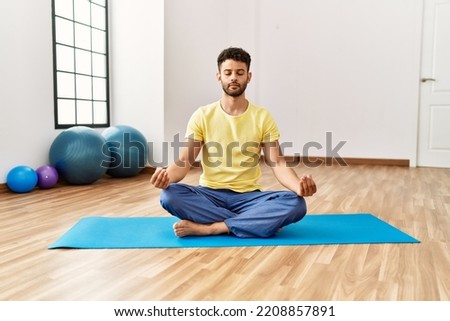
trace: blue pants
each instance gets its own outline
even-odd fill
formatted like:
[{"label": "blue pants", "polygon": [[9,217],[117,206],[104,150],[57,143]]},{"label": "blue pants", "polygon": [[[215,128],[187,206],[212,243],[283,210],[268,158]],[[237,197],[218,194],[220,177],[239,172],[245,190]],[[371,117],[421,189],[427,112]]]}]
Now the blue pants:
[{"label": "blue pants", "polygon": [[215,189],[199,186],[193,186],[180,183],[173,183],[166,189],[162,190],[160,202],[163,208],[176,217],[204,224],[219,222],[224,222],[232,233],[238,237],[269,237],[274,235],[278,229],[289,224],[300,221],[306,215],[306,204],[303,198],[293,192],[285,191],[256,191],[240,193],[224,189]]}]

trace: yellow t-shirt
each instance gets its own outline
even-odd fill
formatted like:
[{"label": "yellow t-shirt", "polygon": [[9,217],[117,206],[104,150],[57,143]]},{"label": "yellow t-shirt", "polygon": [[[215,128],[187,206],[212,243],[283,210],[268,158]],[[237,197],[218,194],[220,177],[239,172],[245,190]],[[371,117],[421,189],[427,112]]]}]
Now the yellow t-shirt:
[{"label": "yellow t-shirt", "polygon": [[202,150],[202,165],[203,171],[198,184],[215,189],[228,189],[238,192],[245,192],[262,189],[257,181],[261,175],[259,161],[261,150],[261,143],[273,142],[279,139],[279,132],[275,121],[268,111],[251,103],[243,114],[235,116],[227,114],[222,108],[219,101],[209,105],[201,107],[194,112],[188,123],[186,134],[186,138],[192,138],[204,143]]}]

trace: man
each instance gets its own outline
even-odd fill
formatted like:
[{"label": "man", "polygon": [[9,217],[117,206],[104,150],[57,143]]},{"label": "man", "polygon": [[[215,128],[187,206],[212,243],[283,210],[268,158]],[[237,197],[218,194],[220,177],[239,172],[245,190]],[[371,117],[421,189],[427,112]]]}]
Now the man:
[{"label": "man", "polygon": [[[180,153],[180,158],[166,169],[158,168],[152,176],[150,182],[156,187],[161,189],[161,204],[167,211],[181,220],[173,225],[176,236],[201,235],[232,234],[238,237],[271,237],[284,226],[301,220],[306,215],[306,205],[303,197],[310,196],[316,192],[316,185],[310,174],[299,178],[282,157],[278,141],[279,135],[277,125],[268,111],[249,102],[245,96],[245,90],[252,77],[250,70],[251,56],[241,48],[229,48],[222,51],[217,60],[218,65],[217,80],[222,84],[223,94],[219,101],[200,108],[192,115],[188,123],[186,135],[187,140]],[[271,168],[278,181],[290,191],[262,191],[257,181],[261,174],[259,162],[262,149],[266,162]],[[203,172],[200,178],[199,186],[192,186],[180,183],[192,166],[201,150]]]}]

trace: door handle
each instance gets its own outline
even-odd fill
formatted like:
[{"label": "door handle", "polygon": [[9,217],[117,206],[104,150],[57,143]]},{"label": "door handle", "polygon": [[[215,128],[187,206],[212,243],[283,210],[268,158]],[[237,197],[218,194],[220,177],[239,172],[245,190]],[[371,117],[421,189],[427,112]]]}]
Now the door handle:
[{"label": "door handle", "polygon": [[422,78],[421,81],[422,82],[432,81],[436,81],[436,79],[430,78]]}]

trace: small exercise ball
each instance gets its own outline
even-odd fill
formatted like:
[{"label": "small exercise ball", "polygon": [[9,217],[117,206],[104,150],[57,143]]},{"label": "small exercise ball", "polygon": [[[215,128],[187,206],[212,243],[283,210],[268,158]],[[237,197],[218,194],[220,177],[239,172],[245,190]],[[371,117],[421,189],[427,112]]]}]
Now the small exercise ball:
[{"label": "small exercise ball", "polygon": [[8,188],[12,191],[18,193],[26,193],[32,191],[35,187],[37,183],[38,179],[37,175],[34,169],[28,166],[21,165],[13,168],[8,172],[7,176],[7,180],[6,180]]},{"label": "small exercise ball", "polygon": [[148,150],[147,141],[144,135],[138,130],[130,126],[124,125],[118,125],[107,128],[102,134],[107,143],[107,147],[110,153],[110,162],[107,174],[113,177],[131,177],[137,175],[146,166],[148,157]]},{"label": "small exercise ball", "polygon": [[55,139],[50,147],[49,156],[50,164],[57,169],[58,173],[67,183],[75,185],[81,185],[90,184],[98,180],[105,174],[108,167],[108,161],[110,157],[109,153],[105,147],[106,141],[100,133],[90,127],[82,126],[74,126],[60,133]]},{"label": "small exercise ball", "polygon": [[37,185],[41,188],[44,189],[48,189],[53,187],[57,184],[59,176],[57,170],[53,167],[48,165],[44,165],[36,169],[36,172],[38,177],[38,181]]}]

